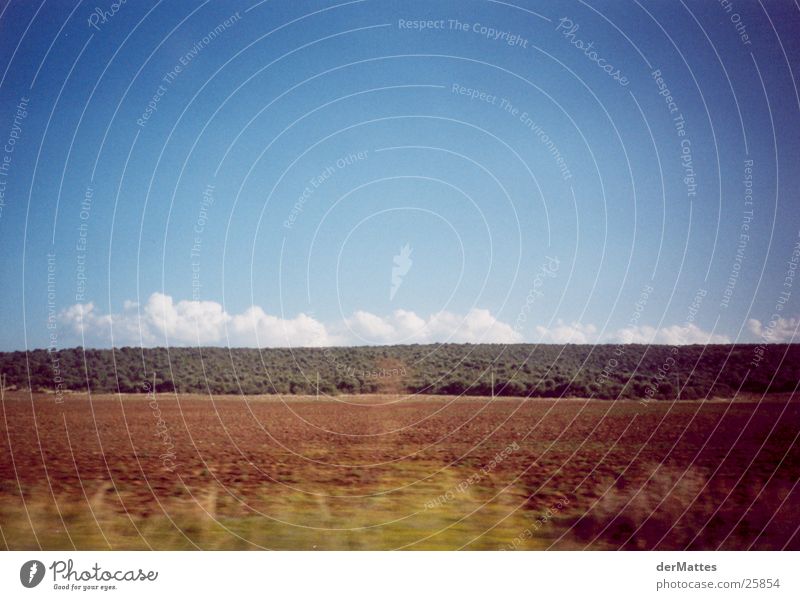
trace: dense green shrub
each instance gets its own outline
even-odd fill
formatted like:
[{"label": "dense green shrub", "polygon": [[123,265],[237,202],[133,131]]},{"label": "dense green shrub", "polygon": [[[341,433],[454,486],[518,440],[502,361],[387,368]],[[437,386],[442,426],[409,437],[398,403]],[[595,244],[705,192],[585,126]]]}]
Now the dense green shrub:
[{"label": "dense green shrub", "polygon": [[794,391],[800,379],[800,345],[776,345],[758,348],[764,358],[754,367],[755,345],[668,346],[552,345],[444,344],[371,347],[278,349],[178,348],[124,348],[104,350],[73,348],[51,353],[46,350],[0,353],[0,372],[5,375],[7,387],[52,391],[59,382],[64,389],[79,391],[141,393],[149,391],[242,394],[319,394],[400,392],[434,394],[556,397],[567,396],[618,398],[688,399],[715,396],[732,396],[738,390],[754,393]]}]

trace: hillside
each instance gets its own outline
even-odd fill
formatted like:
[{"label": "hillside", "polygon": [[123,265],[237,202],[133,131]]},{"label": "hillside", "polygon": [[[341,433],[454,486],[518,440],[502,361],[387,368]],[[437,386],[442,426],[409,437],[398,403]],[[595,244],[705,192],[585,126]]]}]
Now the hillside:
[{"label": "hillside", "polygon": [[[319,386],[320,393],[407,393],[491,395],[493,378],[495,395],[548,397],[575,396],[675,399],[680,385],[680,399],[733,395],[740,385],[743,392],[793,392],[800,376],[800,345],[726,345],[673,347],[632,345],[492,345],[448,344],[368,347],[279,349],[175,348],[67,349],[52,353],[45,350],[0,353],[0,372],[5,375],[7,388],[53,390],[60,384],[62,390],[135,393],[149,391],[154,381],[156,390],[223,394],[314,394]],[[758,355],[763,357],[756,367],[753,362]]]}]

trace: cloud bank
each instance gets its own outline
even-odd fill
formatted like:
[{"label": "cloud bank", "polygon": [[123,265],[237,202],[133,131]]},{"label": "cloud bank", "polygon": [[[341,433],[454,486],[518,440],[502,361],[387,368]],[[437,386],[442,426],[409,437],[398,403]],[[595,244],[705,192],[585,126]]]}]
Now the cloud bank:
[{"label": "cloud bank", "polygon": [[[237,314],[230,313],[219,303],[212,301],[175,301],[168,295],[154,292],[144,304],[126,301],[120,313],[102,314],[93,303],[73,305],[59,313],[60,324],[77,337],[76,341],[86,346],[123,345],[149,346],[216,345],[239,347],[313,347],[343,345],[369,345],[425,343],[517,343],[528,342],[565,344],[628,343],[681,345],[690,344],[730,343],[726,336],[705,332],[693,324],[658,328],[647,326],[628,327],[601,336],[596,325],[558,320],[551,326],[535,326],[533,339],[527,339],[517,328],[496,318],[489,310],[474,308],[464,314],[443,311],[424,317],[407,310],[398,310],[383,316],[364,311],[357,311],[339,322],[326,324],[307,314],[301,313],[291,318],[271,315],[258,306],[252,306]],[[769,332],[778,341],[790,339],[798,320],[781,320],[780,325],[773,325]],[[755,336],[766,330],[757,320],[751,320],[748,327]]]},{"label": "cloud bank", "polygon": [[691,322],[690,324],[684,326],[676,325],[659,328],[644,325],[640,326],[627,327],[619,330],[614,334],[614,341],[621,343],[652,344],[680,345],[697,344],[724,344],[732,342],[729,337],[718,334],[712,334],[701,329]]},{"label": "cloud bank", "polygon": [[443,311],[424,318],[410,311],[397,310],[384,317],[360,310],[338,324],[327,325],[304,313],[288,318],[267,314],[261,307],[253,306],[238,314],[228,313],[220,303],[209,301],[175,301],[168,295],[153,293],[144,305],[127,301],[122,312],[115,314],[101,314],[93,303],[73,305],[59,313],[60,322],[88,346],[101,344],[126,345],[221,345],[255,347],[296,347],[344,345],[447,342],[473,342],[517,343],[523,341],[522,335],[510,326],[496,319],[488,310],[472,309],[465,316]]},{"label": "cloud bank", "polygon": [[797,317],[788,318],[774,316],[766,324],[757,319],[750,319],[747,324],[748,330],[760,341],[765,341],[769,343],[795,342],[800,321]]}]

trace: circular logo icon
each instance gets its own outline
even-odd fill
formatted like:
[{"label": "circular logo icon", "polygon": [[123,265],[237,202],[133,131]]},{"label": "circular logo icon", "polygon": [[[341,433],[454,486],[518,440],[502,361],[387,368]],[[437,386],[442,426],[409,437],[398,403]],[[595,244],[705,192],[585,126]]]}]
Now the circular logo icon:
[{"label": "circular logo icon", "polygon": [[43,563],[37,560],[30,560],[23,564],[20,570],[20,580],[23,586],[27,588],[32,588],[37,586],[43,580],[45,573],[45,567]]}]

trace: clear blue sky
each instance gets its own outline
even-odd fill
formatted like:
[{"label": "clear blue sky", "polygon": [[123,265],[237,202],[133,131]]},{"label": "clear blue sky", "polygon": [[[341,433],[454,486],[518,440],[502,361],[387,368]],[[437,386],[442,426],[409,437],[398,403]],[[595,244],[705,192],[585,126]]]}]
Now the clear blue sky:
[{"label": "clear blue sky", "polygon": [[2,269],[0,349],[104,345],[115,344],[352,344],[409,341],[644,341],[677,342],[790,340],[797,325],[799,291],[785,284],[800,226],[800,102],[795,79],[800,78],[800,11],[794,3],[714,2],[452,2],[128,1],[114,14],[109,0],[88,3],[12,1],[0,10],[0,165]]}]

